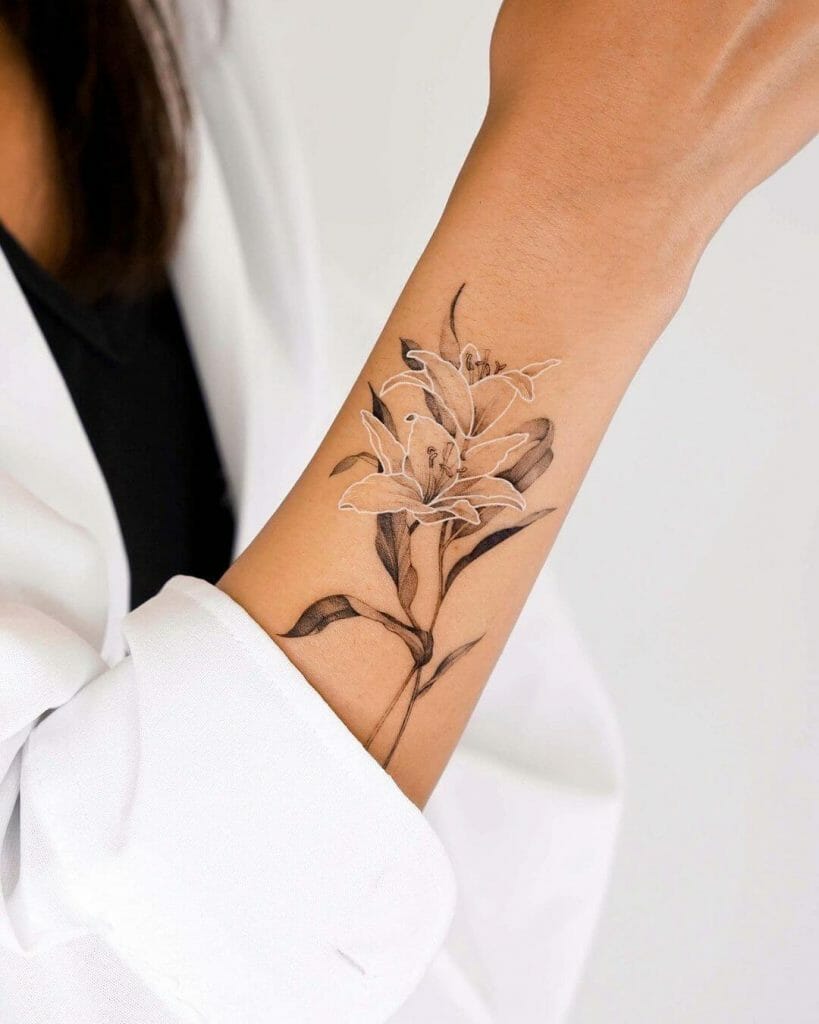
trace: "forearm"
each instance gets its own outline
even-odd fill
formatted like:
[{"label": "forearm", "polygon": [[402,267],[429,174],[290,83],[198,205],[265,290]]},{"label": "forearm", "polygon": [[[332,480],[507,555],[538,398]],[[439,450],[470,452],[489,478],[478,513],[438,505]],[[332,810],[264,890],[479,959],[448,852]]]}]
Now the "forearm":
[{"label": "forearm", "polygon": [[256,540],[226,575],[221,585],[280,643],[289,657],[412,798],[421,804],[435,785],[562,523],[615,408],[644,356],[678,306],[702,248],[734,203],[804,143],[815,129],[818,70],[810,41],[818,23],[813,9],[743,0],[720,6],[624,0],[615,17],[597,0],[562,5],[506,0],[493,39],[491,109],[439,224],[339,416],[299,482]]},{"label": "forearm", "polygon": [[[339,416],[300,481],[263,531],[224,578],[221,585],[259,621],[348,725],[416,801],[424,802],[448,759],[565,516],[603,432],[637,365],[664,323],[669,297],[648,292],[623,260],[596,265],[576,239],[581,229],[590,233],[598,226],[557,220],[555,208],[537,204],[520,184],[528,172],[514,136],[504,123],[484,128],[440,223]],[[382,537],[380,558],[376,535],[390,521],[376,517],[370,494],[359,501],[353,484],[374,473],[374,452],[361,416],[391,377],[420,363],[416,357],[403,362],[401,338],[416,349],[438,351],[456,292],[466,282],[455,309],[455,332],[447,322],[443,335],[448,356],[473,342],[494,375],[556,358],[561,363],[532,378],[533,398],[529,402],[500,378],[494,388],[513,403],[495,425],[459,423],[452,437],[471,480],[470,452],[488,439],[510,436],[517,445],[499,466],[478,466],[492,477],[506,473],[504,493],[489,498],[510,504],[453,508],[445,485],[430,484],[420,526],[410,507],[410,529],[397,539],[397,561],[411,557],[418,581],[415,595],[412,569],[390,565],[392,536]],[[425,392],[408,381],[381,395],[406,448],[411,415],[429,415]],[[406,624],[421,639],[395,632],[359,614],[324,624],[341,610],[338,602],[315,606],[319,598],[350,595]],[[453,574],[454,568],[482,539],[553,509]],[[479,640],[425,691],[443,657],[475,640]],[[331,471],[349,455],[364,451],[368,455],[334,476]],[[464,370],[475,382],[486,369]],[[440,462],[446,441],[429,457]],[[394,513],[401,531],[406,514]],[[551,429],[554,458],[548,466]],[[313,618],[299,619],[313,605]]]}]

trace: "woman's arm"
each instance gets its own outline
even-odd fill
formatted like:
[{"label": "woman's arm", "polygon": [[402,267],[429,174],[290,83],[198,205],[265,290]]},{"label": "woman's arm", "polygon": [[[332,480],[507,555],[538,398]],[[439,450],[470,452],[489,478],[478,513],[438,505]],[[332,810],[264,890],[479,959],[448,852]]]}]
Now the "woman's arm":
[{"label": "woman's arm", "polygon": [[448,759],[567,512],[608,423],[640,362],[675,311],[706,242],[736,201],[806,142],[818,124],[817,3],[692,2],[625,0],[614,7],[596,0],[567,4],[509,0],[502,10],[493,41],[490,109],[445,212],[348,399],[304,475],[256,540],[227,573],[220,585],[257,620],[415,802],[424,803]]}]

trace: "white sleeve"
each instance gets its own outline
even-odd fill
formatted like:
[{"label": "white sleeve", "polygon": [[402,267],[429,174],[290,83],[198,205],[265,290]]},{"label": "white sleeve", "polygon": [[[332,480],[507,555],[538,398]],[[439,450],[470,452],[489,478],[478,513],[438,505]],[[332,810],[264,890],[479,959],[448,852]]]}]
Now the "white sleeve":
[{"label": "white sleeve", "polygon": [[225,594],[199,580],[178,577],[125,620],[130,656],[110,670],[80,637],[39,611],[16,605],[0,605],[0,836],[3,842],[3,885],[0,900],[0,943],[29,956],[79,933],[96,932],[185,1019],[230,1024],[385,1022],[414,989],[446,935],[455,892],[448,859],[424,819],[265,633]]}]

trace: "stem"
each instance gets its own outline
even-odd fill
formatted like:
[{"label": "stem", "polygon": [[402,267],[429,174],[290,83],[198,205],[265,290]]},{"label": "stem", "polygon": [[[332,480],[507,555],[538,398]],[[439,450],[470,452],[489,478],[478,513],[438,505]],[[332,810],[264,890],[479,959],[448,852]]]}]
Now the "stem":
[{"label": "stem", "polygon": [[416,697],[420,687],[420,681],[423,668],[419,667],[414,672],[415,679],[413,685],[413,690],[406,710],[394,742],[382,765],[385,770],[387,769],[402,737],[407,726]]},{"label": "stem", "polygon": [[449,542],[449,533],[450,521],[445,521],[442,525],[439,541],[438,552],[438,572],[439,580],[437,601],[428,632],[432,633],[438,617],[444,597],[444,585],[445,581],[444,572],[444,555]]},{"label": "stem", "polygon": [[414,664],[396,692],[389,705],[371,731],[365,743],[365,749],[369,749],[406,689],[416,671],[416,665]]},{"label": "stem", "polygon": [[[423,666],[419,666],[411,671],[410,675],[402,685],[401,689],[378,725],[376,731],[380,728],[408,684],[411,677],[415,676],[412,692],[399,729],[392,746],[383,763],[383,769],[387,769],[405,732],[415,704],[421,690],[421,679]],[[428,631],[432,635],[444,598],[444,556],[449,540],[449,533],[450,521],[445,521],[442,525],[439,537],[438,554],[438,571],[439,579],[437,600]]]}]

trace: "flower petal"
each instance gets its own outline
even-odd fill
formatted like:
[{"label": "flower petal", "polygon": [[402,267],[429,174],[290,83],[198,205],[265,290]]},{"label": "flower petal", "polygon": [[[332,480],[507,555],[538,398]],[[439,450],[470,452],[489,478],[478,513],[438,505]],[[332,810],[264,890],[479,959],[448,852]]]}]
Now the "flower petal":
[{"label": "flower petal", "polygon": [[468,382],[459,369],[435,353],[425,350],[413,350],[407,355],[423,364],[435,395],[451,413],[465,435],[470,432],[473,420],[473,403]]},{"label": "flower petal", "polygon": [[448,486],[457,477],[460,466],[460,452],[453,438],[445,428],[430,417],[412,414],[406,418],[411,423],[407,446],[407,455],[404,464],[404,472],[419,484],[424,500],[429,501]]},{"label": "flower petal", "polygon": [[433,511],[419,512],[413,513],[414,520],[423,526],[430,525],[435,525],[447,520],[451,520],[457,517],[449,508],[441,508]]},{"label": "flower petal", "polygon": [[536,378],[549,369],[556,366],[560,365],[561,359],[553,358],[544,361],[531,363],[524,366],[520,372],[531,378]]},{"label": "flower petal", "polygon": [[373,473],[350,485],[339,500],[339,509],[374,514],[404,511],[412,513],[427,511],[427,507],[421,499],[420,489],[415,481],[403,474]]},{"label": "flower petal", "polygon": [[445,518],[455,518],[464,520],[474,525],[480,524],[480,517],[476,508],[468,499],[460,498],[452,501],[448,501],[444,498],[440,498],[433,503],[435,508],[440,510],[446,514]]},{"label": "flower petal", "polygon": [[560,359],[549,359],[549,360],[527,364],[520,370],[515,369],[507,370],[502,374],[515,388],[519,396],[527,401],[532,401],[534,397],[534,380],[549,369],[560,364]]},{"label": "flower petal", "polygon": [[517,395],[527,401],[532,401],[534,397],[534,385],[532,379],[522,371],[514,369],[506,371],[501,375],[516,389]]},{"label": "flower petal", "polygon": [[394,388],[403,385],[408,385],[430,390],[432,389],[432,384],[428,376],[424,370],[405,370],[387,379],[380,389],[380,396],[382,397]]},{"label": "flower petal", "polygon": [[462,454],[462,477],[491,476],[501,469],[509,456],[529,440],[529,435],[524,433],[518,433],[475,444]]},{"label": "flower petal", "polygon": [[402,446],[385,425],[367,410],[362,410],[361,417],[369,436],[370,443],[373,450],[378,458],[382,468],[386,473],[393,474],[402,472],[405,451]]},{"label": "flower petal", "polygon": [[526,506],[524,497],[510,482],[498,477],[478,477],[457,480],[442,497],[448,500],[455,498],[464,498],[477,508],[493,505],[517,508],[522,511]]},{"label": "flower petal", "polygon": [[471,393],[475,411],[471,435],[477,436],[489,429],[507,410],[516,396],[516,388],[505,375],[493,375],[483,378],[471,387]]},{"label": "flower petal", "polygon": [[463,348],[460,355],[460,372],[470,384],[474,382],[478,379],[478,373],[475,366],[481,361],[481,356],[476,346],[471,343],[467,343]]}]

